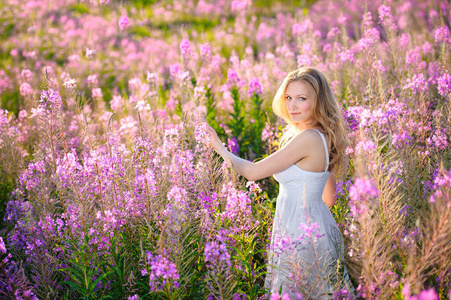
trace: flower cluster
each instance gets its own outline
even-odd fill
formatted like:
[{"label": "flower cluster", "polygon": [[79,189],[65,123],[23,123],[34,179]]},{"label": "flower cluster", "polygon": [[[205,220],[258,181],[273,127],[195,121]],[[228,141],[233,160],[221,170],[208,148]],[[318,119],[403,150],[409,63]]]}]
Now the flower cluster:
[{"label": "flower cluster", "polygon": [[375,184],[374,180],[366,178],[356,178],[354,184],[349,188],[350,208],[353,214],[358,215],[365,213],[366,208],[371,204],[369,203],[374,203],[374,198],[375,200],[379,196],[379,192]]},{"label": "flower cluster", "polygon": [[225,243],[223,238],[217,236],[216,240],[205,244],[204,253],[206,263],[209,268],[212,268],[217,265],[223,263],[229,267],[231,267],[230,255],[229,254]]},{"label": "flower cluster", "polygon": [[141,271],[142,276],[149,276],[150,291],[161,291],[167,289],[177,289],[179,285],[178,281],[180,277],[176,268],[175,264],[166,257],[161,255],[154,255],[150,252],[146,250],[146,268]]}]

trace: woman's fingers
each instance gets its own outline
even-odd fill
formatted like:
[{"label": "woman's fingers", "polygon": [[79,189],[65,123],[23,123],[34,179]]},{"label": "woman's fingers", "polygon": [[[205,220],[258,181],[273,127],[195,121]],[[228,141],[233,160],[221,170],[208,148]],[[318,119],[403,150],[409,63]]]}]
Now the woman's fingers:
[{"label": "woman's fingers", "polygon": [[222,146],[222,142],[219,138],[215,130],[208,124],[206,124],[206,128],[208,133],[210,136],[210,141],[208,145],[216,150],[217,150]]}]

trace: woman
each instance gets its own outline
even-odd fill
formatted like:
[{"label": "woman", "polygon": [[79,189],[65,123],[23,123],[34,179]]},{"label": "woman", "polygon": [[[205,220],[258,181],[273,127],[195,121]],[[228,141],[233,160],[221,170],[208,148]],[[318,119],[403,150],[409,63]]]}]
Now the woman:
[{"label": "woman", "polygon": [[[339,230],[328,207],[335,204],[336,174],[345,166],[345,150],[348,143],[345,123],[340,108],[331,92],[328,82],[321,72],[312,68],[302,68],[289,73],[280,86],[273,101],[273,111],[286,121],[289,127],[282,137],[279,150],[261,161],[253,163],[236,156],[226,149],[212,127],[208,127],[212,147],[232,166],[238,174],[252,181],[258,180],[271,175],[280,183],[280,188],[276,208],[268,261],[269,268],[265,283],[271,292],[278,292],[281,286],[283,292],[293,296],[301,295],[317,299],[327,298],[333,291],[332,285],[340,284],[340,276],[337,276],[337,261],[342,261],[343,251],[343,241]],[[346,275],[346,270],[342,268],[341,275]]]}]

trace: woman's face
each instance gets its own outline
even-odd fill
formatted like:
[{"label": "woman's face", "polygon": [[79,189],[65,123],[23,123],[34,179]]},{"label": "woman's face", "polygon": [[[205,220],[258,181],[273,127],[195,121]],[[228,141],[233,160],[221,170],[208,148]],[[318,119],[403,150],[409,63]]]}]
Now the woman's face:
[{"label": "woman's face", "polygon": [[289,83],[286,89],[285,96],[286,103],[286,107],[292,122],[300,129],[306,129],[308,124],[312,121],[311,111],[313,99],[309,87],[304,81],[298,80]]}]

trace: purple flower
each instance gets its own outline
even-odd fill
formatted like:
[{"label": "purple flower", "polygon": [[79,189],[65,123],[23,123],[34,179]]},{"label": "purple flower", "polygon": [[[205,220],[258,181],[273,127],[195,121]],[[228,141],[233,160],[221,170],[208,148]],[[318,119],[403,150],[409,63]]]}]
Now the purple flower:
[{"label": "purple flower", "polygon": [[229,137],[227,142],[229,151],[237,155],[239,153],[240,149],[238,142],[236,138],[232,136],[230,139]]},{"label": "purple flower", "polygon": [[364,34],[364,37],[368,39],[370,39],[374,42],[379,42],[380,40],[380,34],[379,30],[373,27],[368,29],[367,29]]},{"label": "purple flower", "polygon": [[428,289],[430,290],[425,290],[420,292],[417,299],[420,300],[439,300],[439,298],[437,294],[434,289]]},{"label": "purple flower", "polygon": [[451,172],[447,172],[441,176],[437,176],[434,180],[434,185],[435,186],[431,187],[437,190],[430,196],[429,202],[435,202],[437,198],[440,198],[447,195],[449,193],[445,190],[447,189],[451,189]]},{"label": "purple flower", "polygon": [[262,93],[262,88],[258,78],[255,78],[251,79],[249,84],[248,95],[250,96],[257,95],[261,95]]},{"label": "purple flower", "polygon": [[205,261],[209,267],[213,267],[219,263],[221,262],[225,262],[229,267],[231,266],[230,257],[225,243],[220,241],[219,242],[215,241],[209,243],[206,243],[204,250],[205,260]]},{"label": "purple flower", "polygon": [[334,292],[333,297],[333,299],[338,299],[342,300],[349,299],[354,299],[354,295],[346,289],[341,289]]},{"label": "purple flower", "polygon": [[356,201],[364,200],[365,199],[377,197],[379,195],[379,191],[378,190],[375,186],[375,184],[374,180],[372,180],[364,178],[357,178],[354,184],[350,187],[349,194],[351,200]]},{"label": "purple flower", "polygon": [[360,39],[359,43],[361,47],[362,50],[365,51],[370,48],[373,47],[373,40],[370,38],[364,38]]},{"label": "purple flower", "polygon": [[313,23],[310,19],[306,19],[303,23],[297,23],[293,24],[292,28],[292,32],[293,36],[300,35],[304,34],[305,33],[309,30],[313,29]]},{"label": "purple flower", "polygon": [[423,52],[426,56],[426,54],[431,54],[433,50],[432,47],[432,45],[430,43],[426,42],[425,42],[422,47]]},{"label": "purple flower", "polygon": [[234,219],[249,215],[251,213],[251,209],[250,205],[251,201],[248,195],[244,191],[235,189],[231,183],[227,183],[229,184],[224,184],[222,192],[227,200],[227,202],[224,214],[225,218]]},{"label": "purple flower", "polygon": [[381,5],[378,9],[379,17],[381,22],[384,22],[384,20],[391,18],[391,7],[385,5]]},{"label": "purple flower", "polygon": [[207,131],[207,124],[203,122],[204,123],[199,123],[195,125],[195,127],[194,136],[197,143],[196,150],[196,151],[201,152],[207,150],[206,145],[207,145],[211,142],[211,138],[208,132]]},{"label": "purple flower", "polygon": [[20,87],[20,94],[23,96],[27,96],[33,94],[33,90],[30,84],[25,82],[26,83],[22,83]]},{"label": "purple flower", "polygon": [[169,68],[170,74],[172,77],[176,77],[180,72],[180,65],[176,63],[177,64],[170,64]]},{"label": "purple flower", "polygon": [[365,213],[367,205],[368,206],[366,202],[372,201],[378,197],[379,193],[378,189],[376,188],[374,180],[372,180],[365,178],[357,178],[354,183],[349,189],[349,195],[350,199],[349,203],[351,212],[355,216],[359,216]]},{"label": "purple flower", "polygon": [[305,223],[301,223],[299,229],[300,229],[302,233],[299,238],[299,240],[309,239],[307,240],[309,240],[313,238],[320,238],[325,235],[320,233],[319,225],[316,223],[311,223],[309,224]]},{"label": "purple flower", "polygon": [[101,88],[96,88],[92,89],[92,97],[95,98],[101,99],[103,98],[103,94]]},{"label": "purple flower", "polygon": [[[149,279],[150,291],[162,291],[166,286],[178,288],[179,286],[178,280],[180,278],[176,268],[175,264],[166,257],[161,255],[154,255],[150,252],[146,250],[146,263],[148,264],[148,268],[144,273],[144,274],[148,273]],[[142,275],[144,270],[141,271]]]},{"label": "purple flower", "polygon": [[252,1],[235,0],[231,2],[231,10],[232,12],[243,13],[246,11],[247,7],[249,7],[252,2]]},{"label": "purple flower", "polygon": [[58,91],[50,89],[46,90],[41,91],[41,95],[39,103],[40,103],[40,108],[51,110],[53,108],[61,108],[62,104],[61,96],[60,95]]},{"label": "purple flower", "polygon": [[421,73],[419,74],[415,74],[412,79],[407,79],[407,81],[406,85],[404,85],[403,89],[410,89],[415,93],[419,93],[428,91],[428,85],[423,74]]},{"label": "purple flower", "polygon": [[298,68],[306,67],[311,65],[311,60],[309,55],[302,54],[297,56],[297,62]]},{"label": "purple flower", "polygon": [[408,34],[407,33],[403,33],[399,39],[400,45],[402,48],[406,48],[409,44],[410,42],[410,38]]},{"label": "purple flower", "polygon": [[179,47],[181,51],[182,56],[185,58],[191,56],[192,52],[189,40],[185,39],[182,39],[180,43]]},{"label": "purple flower", "polygon": [[415,65],[416,64],[420,61],[421,57],[419,52],[418,50],[420,49],[413,49],[415,50],[410,50],[406,52],[406,64],[407,66],[411,65]]},{"label": "purple flower", "polygon": [[336,36],[340,34],[340,31],[338,27],[332,27],[328,33],[327,34],[327,38],[330,39],[331,39]]},{"label": "purple flower", "polygon": [[130,24],[129,19],[127,16],[121,16],[119,19],[118,24],[121,30],[123,30],[129,27]]},{"label": "purple flower", "polygon": [[450,35],[450,31],[448,27],[446,26],[442,26],[444,27],[437,28],[435,31],[435,42],[438,43],[446,42]]},{"label": "purple flower", "polygon": [[207,60],[207,61],[211,59],[211,49],[209,44],[207,43],[203,45],[200,48],[201,57],[205,60]]},{"label": "purple flower", "polygon": [[373,150],[376,149],[376,146],[373,141],[367,140],[369,141],[359,141],[357,145],[356,146],[356,152],[359,153],[364,152],[368,152]]},{"label": "purple flower", "polygon": [[283,295],[278,294],[280,293],[274,292],[276,293],[272,293],[269,300],[289,300],[291,299],[289,295],[287,293],[283,293]]},{"label": "purple flower", "polygon": [[438,89],[439,94],[445,97],[449,95],[451,90],[451,75],[447,73],[446,73],[439,77],[437,81]]},{"label": "purple flower", "polygon": [[0,238],[0,253],[2,253],[6,254],[7,252],[4,242],[1,236]]},{"label": "purple flower", "polygon": [[344,110],[343,116],[347,122],[348,125],[352,132],[358,129],[359,124],[355,115],[349,110]]},{"label": "purple flower", "polygon": [[340,60],[344,63],[344,62],[348,61],[352,63],[354,62],[354,53],[350,50],[346,50],[341,52],[340,51],[339,56]]},{"label": "purple flower", "polygon": [[391,7],[384,5],[382,5],[378,8],[380,23],[386,26],[392,30],[396,30],[398,28],[397,27],[393,20],[391,12]]},{"label": "purple flower", "polygon": [[227,72],[227,83],[230,87],[235,85],[239,82],[239,78],[237,73],[234,68],[229,68]]}]

